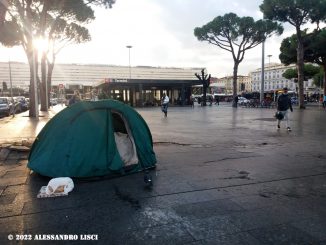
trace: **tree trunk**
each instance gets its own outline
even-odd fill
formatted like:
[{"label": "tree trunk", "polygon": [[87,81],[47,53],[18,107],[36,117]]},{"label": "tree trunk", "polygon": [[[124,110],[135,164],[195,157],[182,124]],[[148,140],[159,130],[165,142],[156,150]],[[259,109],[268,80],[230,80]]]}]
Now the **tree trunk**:
[{"label": "tree trunk", "polygon": [[[48,68],[47,73],[47,81],[48,91],[51,91],[52,83],[52,77],[54,66],[54,59],[52,63],[47,62],[49,63],[48,64],[47,68],[48,66],[47,70]],[[49,102],[50,104],[50,99]]]},{"label": "tree trunk", "polygon": [[46,78],[46,54],[47,53],[43,52],[41,62],[41,85],[40,87],[41,111],[48,111],[48,104],[47,100],[48,90],[46,84],[47,83]]},{"label": "tree trunk", "polygon": [[206,96],[207,88],[206,82],[207,81],[203,80],[203,97],[202,106],[206,106],[207,105],[206,101],[207,95]]},{"label": "tree trunk", "polygon": [[[29,89],[30,96],[29,113],[29,117],[35,117],[37,116],[36,111],[36,107],[38,111],[38,102],[37,95],[35,98],[35,89],[38,90],[37,81],[37,71],[38,69],[37,54],[34,53],[34,58],[33,56],[33,52],[28,52],[27,50],[27,56],[29,64],[30,72],[30,91]],[[34,74],[34,69],[36,72],[36,76]],[[34,78],[36,77],[36,81],[34,81]],[[35,65],[35,70],[34,67],[34,63]],[[35,87],[34,85],[36,85],[36,89]]]},{"label": "tree trunk", "polygon": [[305,109],[304,100],[304,55],[303,42],[300,28],[297,28],[297,37],[298,41],[297,50],[297,64],[298,78],[299,96],[299,108],[301,109]]},{"label": "tree trunk", "polygon": [[233,72],[233,103],[232,105],[233,107],[237,107],[237,105],[235,101],[235,97],[237,96],[237,75],[239,63],[237,62],[234,63]]}]

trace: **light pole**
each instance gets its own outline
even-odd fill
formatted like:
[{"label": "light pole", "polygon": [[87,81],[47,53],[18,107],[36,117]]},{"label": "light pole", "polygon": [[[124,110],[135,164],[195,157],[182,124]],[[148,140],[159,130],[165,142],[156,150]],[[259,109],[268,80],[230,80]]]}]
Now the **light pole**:
[{"label": "light pole", "polygon": [[128,45],[125,47],[129,49],[129,83],[131,80],[131,71],[130,58],[130,49],[133,47],[130,45]]},{"label": "light pole", "polygon": [[265,47],[265,41],[263,41],[262,44],[262,57],[261,76],[261,80],[260,97],[260,102],[261,104],[264,98],[264,78],[265,72],[264,70],[265,66],[264,62],[265,54],[264,45]]},{"label": "light pole", "polygon": [[269,67],[270,65],[270,57],[271,59],[272,55],[267,55],[267,56],[269,60]]},{"label": "light pole", "polygon": [[8,63],[9,67],[9,73],[10,87],[10,92],[11,100],[13,100],[12,84],[12,78],[11,65],[11,61],[9,56],[9,65]]}]

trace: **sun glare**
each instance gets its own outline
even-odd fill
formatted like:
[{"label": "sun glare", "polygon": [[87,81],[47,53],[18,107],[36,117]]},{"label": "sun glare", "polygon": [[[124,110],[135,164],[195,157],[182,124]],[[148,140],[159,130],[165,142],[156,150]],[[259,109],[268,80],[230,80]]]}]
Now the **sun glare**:
[{"label": "sun glare", "polygon": [[39,39],[35,39],[33,43],[34,46],[40,54],[47,51],[48,49],[48,41],[45,39],[37,38]]}]

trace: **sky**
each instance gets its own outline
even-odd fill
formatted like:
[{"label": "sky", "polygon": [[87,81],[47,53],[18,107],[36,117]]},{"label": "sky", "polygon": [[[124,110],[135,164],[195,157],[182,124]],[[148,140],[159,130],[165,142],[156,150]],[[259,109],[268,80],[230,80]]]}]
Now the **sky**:
[{"label": "sky", "polygon": [[[57,56],[56,63],[101,64],[129,66],[129,50],[130,52],[130,66],[139,66],[180,67],[188,68],[195,67],[205,67],[213,77],[222,77],[233,74],[233,61],[231,53],[208,43],[198,41],[193,33],[195,27],[201,27],[218,16],[233,12],[240,16],[250,16],[257,20],[262,18],[262,14],[259,9],[262,0],[251,0],[247,1],[239,0],[131,0],[117,0],[112,9],[96,8],[95,13],[96,19],[87,26],[92,37],[90,42],[65,47]],[[295,33],[294,27],[284,24],[285,30],[281,36],[274,36],[268,39],[265,44],[265,64],[279,62],[279,48],[282,40]],[[244,59],[240,64],[238,74],[245,75],[261,66],[262,54],[262,46],[258,44],[256,48],[246,51]],[[26,62],[26,55],[21,47],[7,48],[0,45],[0,61],[17,61]],[[131,50],[125,47],[131,45]],[[266,55],[272,55],[269,59]]]}]

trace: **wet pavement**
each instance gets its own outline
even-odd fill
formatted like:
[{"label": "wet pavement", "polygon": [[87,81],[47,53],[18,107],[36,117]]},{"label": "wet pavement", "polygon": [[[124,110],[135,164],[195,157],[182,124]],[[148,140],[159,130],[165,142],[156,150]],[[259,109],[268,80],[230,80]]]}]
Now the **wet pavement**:
[{"label": "wet pavement", "polygon": [[[137,109],[147,122],[152,132],[158,162],[156,170],[151,171],[154,184],[151,189],[145,187],[142,173],[112,179],[75,180],[75,189],[66,197],[37,199],[36,196],[41,186],[46,185],[50,179],[29,172],[26,168],[28,152],[24,151],[42,127],[61,108],[57,107],[38,121],[19,115],[14,118],[0,118],[0,142],[2,146],[0,154],[0,244],[16,243],[16,238],[33,239],[22,243],[36,243],[35,239],[45,235],[77,235],[77,243],[86,243],[81,235],[89,234],[98,235],[87,237],[98,239],[96,243],[105,244],[280,244],[326,244],[326,156],[325,129],[326,111],[317,106],[309,106],[304,112],[296,109],[291,114],[291,122],[292,132],[287,132],[284,125],[277,129],[273,109],[241,108],[234,109],[227,105],[189,108],[170,107],[166,119],[158,107]],[[13,141],[19,147],[9,149]],[[10,233],[14,240],[7,240]],[[54,244],[54,240],[43,243]]]}]

